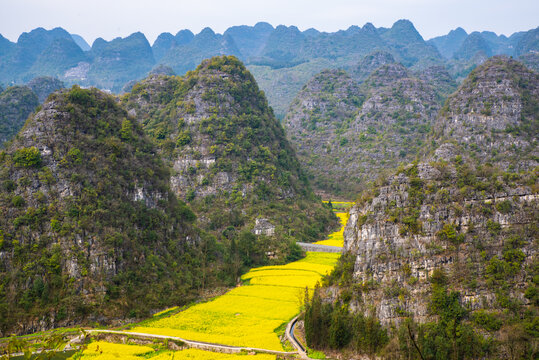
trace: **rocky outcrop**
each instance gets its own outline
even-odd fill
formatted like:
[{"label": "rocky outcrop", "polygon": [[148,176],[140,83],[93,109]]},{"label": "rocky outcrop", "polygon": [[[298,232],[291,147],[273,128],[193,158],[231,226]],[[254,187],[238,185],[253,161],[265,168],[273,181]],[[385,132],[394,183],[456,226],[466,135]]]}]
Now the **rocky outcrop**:
[{"label": "rocky outcrop", "polygon": [[389,52],[383,51],[376,51],[366,56],[359,62],[357,66],[351,69],[350,74],[351,76],[361,82],[367,79],[372,73],[383,65],[392,64],[396,63],[395,59]]},{"label": "rocky outcrop", "polygon": [[[446,285],[459,294],[459,301],[471,313],[486,308],[495,319],[508,308],[524,317],[535,312],[537,303],[534,297],[537,255],[537,224],[539,197],[537,185],[537,104],[539,99],[537,75],[516,61],[498,56],[474,70],[454,94],[450,96],[436,121],[433,142],[438,144],[437,149],[422,157],[423,161],[400,167],[396,174],[386,178],[371,189],[361,193],[344,232],[344,248],[355,256],[353,277],[363,290],[352,305],[358,311],[368,312],[368,304],[373,304],[378,317],[387,325],[411,317],[421,322],[429,321],[437,316],[429,308],[433,276],[439,282],[444,273]],[[497,331],[505,319],[488,331]]]},{"label": "rocky outcrop", "polygon": [[6,150],[0,154],[0,336],[14,333],[25,333],[78,323],[88,320],[103,322],[126,316],[128,312],[142,315],[150,310],[186,300],[192,284],[185,278],[191,274],[184,259],[193,255],[199,232],[193,225],[194,214],[173,195],[168,183],[169,171],[160,159],[155,157],[156,150],[141,128],[116,102],[114,98],[95,89],[87,90],[74,88],[53,94],[38,112],[29,118],[24,128]]},{"label": "rocky outcrop", "polygon": [[454,92],[457,88],[457,84],[450,74],[445,66],[432,66],[415,73],[416,76],[423,81],[433,87],[433,88],[439,96],[441,98],[445,99]]},{"label": "rocky outcrop", "polygon": [[429,84],[415,77],[401,64],[386,64],[374,71],[360,86],[343,71],[325,71],[313,78],[303,89],[292,104],[285,120],[288,136],[296,147],[300,158],[306,165],[307,170],[317,190],[336,195],[352,197],[369,181],[376,179],[384,171],[395,167],[401,162],[411,161],[425,145],[424,139],[431,127],[440,106],[440,98]]},{"label": "rocky outcrop", "polygon": [[[463,305],[472,311],[480,309],[501,310],[505,307],[495,282],[502,277],[506,280],[505,295],[522,304],[530,304],[523,291],[529,286],[530,279],[526,269],[536,261],[537,249],[535,220],[539,214],[537,187],[527,185],[537,174],[513,175],[511,181],[502,173],[488,166],[472,169],[465,164],[450,162],[444,157],[440,158],[436,155],[431,161],[408,166],[377,189],[372,198],[365,198],[352,208],[349,221],[344,233],[344,249],[355,255],[354,276],[356,283],[363,284],[365,290],[354,305],[357,310],[368,313],[370,303],[375,307],[377,315],[385,325],[410,316],[423,323],[434,315],[429,312],[430,280],[435,270],[443,270],[448,276],[452,289],[460,291]],[[512,259],[514,268],[510,271],[493,268],[495,263],[507,261],[518,253],[518,260]],[[451,145],[439,153],[451,154]]]},{"label": "rocky outcrop", "polygon": [[[260,217],[268,219],[275,227],[275,232],[271,234],[277,238],[292,235],[296,238],[311,241],[318,237],[331,226],[334,218],[330,211],[313,194],[293,150],[285,137],[283,128],[275,118],[263,94],[258,88],[253,77],[236,58],[224,56],[206,60],[196,70],[183,77],[151,76],[133,87],[133,91],[125,100],[130,113],[137,117],[148,134],[159,143],[162,155],[169,161],[173,169],[170,179],[171,185],[176,193],[191,204],[198,213],[201,226],[221,236],[226,227],[251,230],[256,227],[255,220]],[[292,220],[296,206],[305,206],[306,218]]]},{"label": "rocky outcrop", "polygon": [[86,62],[79,62],[77,65],[66,70],[64,74],[63,74],[66,81],[79,82],[83,82],[87,80],[89,69],[90,71],[90,63]]},{"label": "rocky outcrop", "polygon": [[455,141],[460,144],[475,158],[480,161],[488,161],[501,167],[517,170],[532,169],[539,164],[537,160],[539,153],[537,142],[539,135],[539,127],[537,119],[537,111],[539,100],[539,75],[516,61],[505,57],[494,57],[473,71],[456,92],[447,101],[436,122],[435,130],[438,136]]},{"label": "rocky outcrop", "polygon": [[[331,193],[348,193],[357,186],[357,182],[350,178],[348,168],[350,160],[345,157],[350,148],[346,135],[351,132],[350,126],[365,97],[361,92],[359,84],[355,81],[345,72],[341,70],[328,70],[322,72],[313,78],[302,90],[291,105],[284,122],[288,137],[295,146],[299,157],[305,165],[305,168],[317,191]],[[334,160],[338,158],[338,163]]]}]

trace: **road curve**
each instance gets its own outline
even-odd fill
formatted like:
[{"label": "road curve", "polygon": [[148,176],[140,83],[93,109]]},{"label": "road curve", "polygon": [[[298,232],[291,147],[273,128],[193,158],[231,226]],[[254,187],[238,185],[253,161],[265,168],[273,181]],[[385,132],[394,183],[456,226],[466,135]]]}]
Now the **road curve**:
[{"label": "road curve", "polygon": [[291,320],[287,325],[286,332],[286,336],[287,338],[294,347],[302,359],[310,359],[307,354],[305,349],[301,343],[297,340],[294,334],[294,330],[297,323],[298,317],[297,315],[296,317]]},{"label": "road curve", "polygon": [[[303,347],[295,337],[293,333],[298,317],[297,316],[287,324],[286,332],[286,336],[297,351],[295,352],[289,352],[266,349],[247,347],[243,347],[196,341],[184,339],[179,337],[163,335],[115,330],[95,329],[84,330],[84,333],[89,335],[94,334],[109,334],[136,337],[179,341],[187,345],[188,347],[208,351],[224,353],[239,353],[243,351],[249,352],[264,353],[283,356],[294,359],[299,353],[300,359],[310,359],[307,355]],[[73,349],[70,345],[72,341],[82,341],[84,335],[80,335],[69,342],[64,351]],[[12,354],[10,355],[15,356],[25,355],[22,353]],[[33,352],[34,355],[43,351],[39,350]]]}]

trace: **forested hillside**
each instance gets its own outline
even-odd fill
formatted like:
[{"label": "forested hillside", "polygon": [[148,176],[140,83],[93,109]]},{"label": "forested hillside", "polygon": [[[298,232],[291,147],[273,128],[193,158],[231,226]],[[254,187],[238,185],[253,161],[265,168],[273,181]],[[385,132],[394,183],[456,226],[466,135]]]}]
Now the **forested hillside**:
[{"label": "forested hillside", "polygon": [[180,30],[175,34],[163,33],[150,45],[144,34],[137,32],[123,38],[116,38],[110,41],[99,38],[95,40],[91,47],[78,35],[70,34],[62,28],[47,30],[40,28],[21,34],[15,43],[1,37],[0,42],[0,82],[10,84],[22,84],[37,76],[54,76],[69,85],[94,86],[117,93],[121,93],[128,82],[145,78],[154,67],[162,65],[170,66],[176,74],[181,75],[195,68],[204,59],[220,55],[234,55],[245,63],[266,95],[278,118],[283,119],[288,107],[301,88],[315,75],[326,68],[352,70],[363,57],[375,51],[382,51],[392,56],[394,60],[413,70],[424,70],[431,67],[444,67],[459,83],[474,68],[491,56],[503,54],[519,58],[531,67],[537,69],[537,29],[515,33],[508,37],[485,31],[469,33],[460,28],[449,33],[426,41],[409,20],[398,20],[390,28],[376,27],[370,23],[330,33],[311,29],[302,31],[295,26],[273,26],[264,22],[251,26],[233,26],[219,35],[209,27],[196,34],[187,29]]},{"label": "forested hillside", "polygon": [[537,354],[537,329],[538,299],[537,295],[538,179],[536,157],[538,132],[536,126],[539,118],[536,105],[539,97],[535,90],[539,82],[536,74],[509,58],[499,57],[490,60],[472,72],[459,88],[446,102],[435,121],[432,143],[435,149],[422,156],[420,161],[401,167],[359,194],[344,233],[345,254],[334,272],[309,300],[305,317],[306,340],[315,348],[338,349],[388,358],[433,359],[470,358],[534,358]]},{"label": "forested hillside", "polygon": [[199,257],[197,247],[204,237],[193,224],[196,215],[169,189],[169,170],[155,154],[156,150],[138,123],[119,107],[114,98],[95,89],[87,90],[74,88],[52,95],[39,111],[29,118],[19,135],[0,156],[0,331],[2,335],[31,332],[49,328],[80,323],[88,320],[101,321],[147,314],[149,310],[172,304],[183,304],[194,296],[194,289],[200,286],[200,278],[193,275],[200,271],[201,265],[191,259]]},{"label": "forested hillside", "polygon": [[152,76],[135,85],[131,93],[122,99],[129,112],[141,122],[144,129],[159,146],[160,152],[174,170],[169,179],[176,194],[190,204],[199,216],[199,225],[215,234],[226,243],[237,243],[245,231],[263,235],[256,249],[261,262],[264,258],[263,253],[268,252],[281,259],[294,251],[293,240],[312,242],[336,225],[336,219],[329,209],[314,194],[295,154],[287,140],[284,132],[251,74],[236,58],[224,56],[206,60],[195,70],[182,77]]}]

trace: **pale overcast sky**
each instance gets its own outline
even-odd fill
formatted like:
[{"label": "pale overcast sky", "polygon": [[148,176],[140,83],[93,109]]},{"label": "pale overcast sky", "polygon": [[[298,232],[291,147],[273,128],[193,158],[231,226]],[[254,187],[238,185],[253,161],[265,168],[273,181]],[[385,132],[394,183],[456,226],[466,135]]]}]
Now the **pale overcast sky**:
[{"label": "pale overcast sky", "polygon": [[83,36],[90,45],[98,37],[110,40],[119,36],[124,37],[136,31],[142,31],[152,44],[160,32],[170,32],[174,34],[181,29],[187,28],[196,33],[207,26],[220,33],[234,25],[252,25],[260,21],[266,21],[275,26],[280,24],[297,26],[302,30],[313,27],[323,31],[334,31],[371,22],[377,27],[390,27],[397,19],[410,19],[425,39],[444,34],[459,26],[470,32],[477,30],[486,30],[507,35],[517,31],[528,30],[539,26],[539,0],[261,0],[149,0],[0,0],[0,34],[15,42],[21,33],[40,27],[48,29],[59,26],[70,32]]}]

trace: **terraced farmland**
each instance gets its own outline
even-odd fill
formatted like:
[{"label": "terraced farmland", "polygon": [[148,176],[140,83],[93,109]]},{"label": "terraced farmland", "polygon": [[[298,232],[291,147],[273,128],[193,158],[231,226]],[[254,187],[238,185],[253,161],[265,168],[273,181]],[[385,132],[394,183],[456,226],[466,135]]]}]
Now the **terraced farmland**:
[{"label": "terraced farmland", "polygon": [[174,336],[192,340],[237,346],[245,346],[275,350],[283,350],[282,344],[275,330],[293,318],[299,311],[306,286],[313,287],[322,276],[333,268],[340,254],[320,253],[307,253],[306,257],[296,262],[281,266],[270,266],[253,269],[242,277],[247,283],[211,301],[193,306],[175,315],[155,320],[149,320],[131,329],[132,332]]},{"label": "terraced farmland", "polygon": [[336,214],[339,218],[341,222],[342,226],[340,230],[329,235],[328,239],[317,242],[315,244],[328,246],[332,246],[343,247],[344,243],[343,233],[345,224],[347,223],[349,217],[349,213],[347,212],[337,212]]},{"label": "terraced farmland", "polygon": [[[312,288],[324,275],[334,268],[340,253],[308,252],[305,258],[289,264],[256,268],[241,277],[244,283],[225,294],[205,303],[198,304],[167,317],[166,312],[174,313],[176,308],[166,310],[149,319],[138,324],[131,328],[129,332],[180,337],[185,339],[220,344],[283,351],[283,346],[279,337],[284,331],[284,326],[299,312],[306,287]],[[242,355],[214,353],[200,350],[190,349],[180,351],[158,350],[145,346],[114,344],[99,341],[91,344],[84,352],[82,358],[100,360],[113,359],[148,358],[161,360],[174,358],[189,359],[234,359]],[[316,243],[324,245],[342,246],[342,233],[348,217],[348,213],[336,212],[343,226],[339,231],[330,235],[329,239]],[[259,359],[275,359],[274,355],[259,354],[248,358]]]}]

